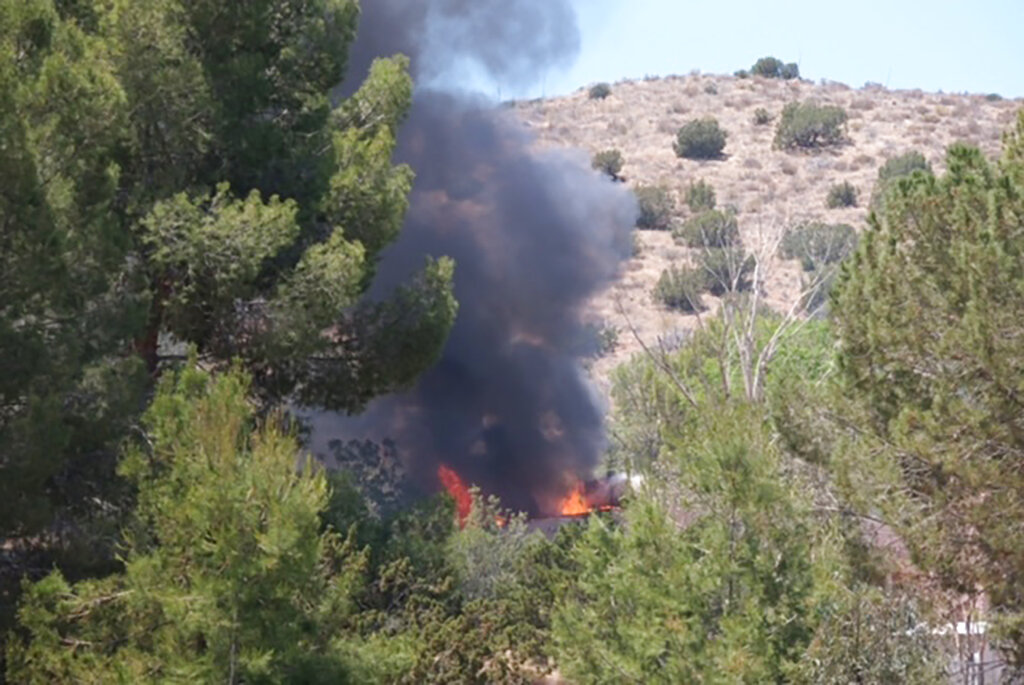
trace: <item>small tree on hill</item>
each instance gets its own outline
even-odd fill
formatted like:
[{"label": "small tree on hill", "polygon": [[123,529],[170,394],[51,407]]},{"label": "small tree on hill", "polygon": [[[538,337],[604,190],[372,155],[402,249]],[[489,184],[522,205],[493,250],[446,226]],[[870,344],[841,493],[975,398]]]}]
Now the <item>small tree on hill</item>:
[{"label": "small tree on hill", "polygon": [[726,143],[727,133],[720,128],[717,120],[713,117],[705,117],[705,118],[692,120],[679,129],[674,147],[676,154],[680,157],[700,160],[719,158]]},{"label": "small tree on hill", "polygon": [[671,217],[676,205],[667,189],[662,186],[649,186],[641,185],[635,189],[634,193],[637,200],[639,212],[636,224],[638,228],[661,230],[667,229],[671,222]]},{"label": "small tree on hill", "polygon": [[759,58],[749,72],[756,76],[761,76],[767,78],[779,78],[788,80],[791,79],[799,78],[799,66],[795,63],[784,63],[780,60],[771,56]]},{"label": "small tree on hill", "polygon": [[589,98],[595,100],[602,100],[610,96],[612,91],[608,83],[601,82],[594,85],[589,88],[588,93]]},{"label": "small tree on hill", "polygon": [[784,259],[798,259],[806,272],[843,261],[855,248],[857,243],[856,231],[849,224],[827,224],[819,222],[810,222],[789,229],[784,233],[779,252]]},{"label": "small tree on hill", "polygon": [[701,179],[695,183],[691,183],[687,189],[685,196],[685,200],[691,212],[695,213],[714,209],[716,205],[716,195],[713,187],[703,179]]},{"label": "small tree on hill", "polygon": [[781,149],[801,148],[810,149],[840,144],[844,140],[847,117],[846,113],[841,107],[828,105],[824,106],[808,103],[793,102],[785,105],[775,134],[774,147]]},{"label": "small tree on hill", "polygon": [[853,207],[857,206],[858,200],[858,193],[856,187],[846,180],[842,183],[833,185],[829,190],[826,200],[826,207],[832,209],[846,207]]},{"label": "small tree on hill", "polygon": [[763,126],[769,124],[773,119],[773,117],[768,110],[762,107],[755,109],[753,120],[754,124],[758,126]]},{"label": "small tree on hill", "polygon": [[728,208],[724,210],[707,210],[690,218],[680,227],[673,232],[674,237],[690,248],[702,248],[709,247],[714,248],[731,246],[738,244],[739,240],[738,222],[734,211]]},{"label": "small tree on hill", "polygon": [[591,160],[591,167],[609,176],[614,180],[618,180],[624,162],[622,154],[618,149],[611,149],[597,152]]},{"label": "small tree on hill", "polygon": [[899,179],[909,177],[916,173],[933,174],[932,167],[922,153],[912,150],[900,155],[889,159],[879,169],[876,181],[872,191],[870,206],[871,211],[878,213],[884,210],[886,195]]},{"label": "small tree on hill", "polygon": [[701,268],[685,266],[671,266],[662,272],[653,293],[654,300],[670,308],[688,312],[699,312],[705,309],[701,294],[707,290],[705,274]]}]

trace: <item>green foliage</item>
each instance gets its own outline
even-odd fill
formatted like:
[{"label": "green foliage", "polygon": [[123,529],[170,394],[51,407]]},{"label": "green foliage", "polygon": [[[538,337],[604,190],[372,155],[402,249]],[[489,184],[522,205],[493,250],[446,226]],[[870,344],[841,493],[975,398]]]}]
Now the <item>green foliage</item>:
[{"label": "green foliage", "polygon": [[710,209],[702,212],[690,218],[673,232],[673,236],[690,248],[720,248],[734,246],[739,243],[739,230],[735,212],[731,209],[721,210]]},{"label": "green foliage", "polygon": [[915,150],[911,150],[901,155],[889,159],[879,169],[877,178],[872,193],[870,204],[871,211],[878,213],[884,213],[887,195],[896,186],[899,179],[911,177],[916,173],[922,173],[929,176],[933,174],[932,168],[923,154]]},{"label": "green foliage", "polygon": [[744,407],[722,406],[701,415],[702,429],[683,436],[673,426],[669,456],[673,479],[658,487],[657,496],[642,499],[628,508],[626,524],[619,528],[595,518],[573,552],[580,568],[578,580],[558,602],[554,619],[555,654],[561,670],[575,682],[697,682],[713,674],[731,682],[776,682],[798,661],[814,630],[810,601],[813,586],[808,511],[781,475],[778,453],[772,448],[770,432],[759,428],[757,414]]},{"label": "green foliage", "polygon": [[858,193],[856,188],[848,181],[831,186],[827,195],[825,205],[829,209],[848,207],[856,207],[858,202]]},{"label": "green foliage", "polygon": [[699,312],[705,309],[701,294],[707,289],[705,274],[699,268],[670,266],[662,272],[653,292],[654,300],[668,307],[686,312]]},{"label": "green foliage", "polygon": [[[126,512],[128,490],[113,472],[118,444],[127,437],[176,344],[193,345],[211,367],[242,359],[263,402],[315,400],[327,409],[354,411],[380,393],[406,386],[437,359],[455,315],[450,260],[432,262],[390,298],[373,304],[355,304],[371,281],[379,252],[396,238],[406,211],[412,170],[392,162],[397,130],[411,103],[412,85],[405,57],[378,60],[354,95],[334,106],[332,98],[355,35],[358,8],[354,0],[269,0],[260,3],[178,2],[0,0],[0,210],[5,226],[0,242],[0,352],[11,368],[0,383],[0,537],[48,567],[58,563],[73,576],[96,568],[91,561],[72,569],[64,552],[83,544],[109,565],[118,518]],[[0,594],[10,591],[5,573]]]},{"label": "green foliage", "polygon": [[691,120],[679,129],[674,147],[676,154],[680,157],[701,160],[714,159],[719,158],[726,143],[727,133],[720,128],[716,119],[710,116],[700,119]]},{"label": "green foliage", "polygon": [[8,652],[8,677],[15,682],[49,682],[184,679],[196,681],[318,678],[321,682],[347,680],[348,660],[357,657],[358,645],[345,645],[343,630],[356,608],[353,600],[367,560],[335,531],[321,531],[320,514],[329,499],[325,477],[308,462],[297,472],[298,445],[271,422],[256,428],[247,398],[248,381],[236,371],[216,379],[190,367],[175,378],[166,377],[144,421],[149,435],[148,448],[128,451],[120,471],[139,488],[136,515],[125,545],[123,573],[70,585],[58,571],[31,587],[19,615],[27,639],[12,642]]},{"label": "green foliage", "polygon": [[998,93],[990,93],[985,96],[986,101],[991,102],[1001,102],[1004,98]]},{"label": "green foliage", "polygon": [[721,296],[727,293],[739,293],[750,290],[752,283],[751,277],[756,266],[756,262],[753,256],[749,255],[740,245],[706,248],[701,251],[699,258],[699,267],[703,272],[708,292],[716,296]]},{"label": "green foliage", "polygon": [[843,685],[853,682],[880,683],[905,683],[909,685],[925,685],[942,682],[948,677],[944,666],[948,659],[932,636],[915,602],[903,592],[887,591],[852,583],[850,587],[836,588],[836,595],[824,609],[824,617],[806,654],[796,670],[798,681],[823,685]]},{"label": "green foliage", "polygon": [[845,135],[846,113],[841,107],[829,105],[819,105],[808,102],[793,102],[786,105],[783,109],[774,140],[774,147],[781,149],[797,148],[808,149],[837,145],[843,142]]},{"label": "green foliage", "polygon": [[[1024,446],[1019,388],[1024,387],[1023,335],[1024,239],[1019,219],[1024,213],[1021,158],[1024,147],[1023,117],[1006,137],[1000,165],[991,165],[977,149],[955,144],[947,154],[947,173],[940,178],[921,172],[897,180],[887,193],[884,219],[876,214],[851,263],[842,273],[834,306],[844,379],[851,392],[856,393],[864,413],[859,425],[886,447],[886,460],[914,495],[913,506],[900,511],[903,531],[920,565],[958,593],[984,587],[1000,620],[1010,626],[1024,614],[1024,601],[1018,580],[1024,569],[1020,555],[1024,538],[1011,523],[1023,517],[1024,481],[1015,463]],[[1024,664],[1024,642],[1019,631],[1010,630],[1004,647],[1013,664]]]},{"label": "green foliage", "polygon": [[607,323],[603,323],[596,327],[595,335],[597,343],[596,355],[600,356],[606,356],[613,353],[619,347],[621,330],[619,327]]},{"label": "green foliage", "polygon": [[778,78],[787,80],[799,78],[799,66],[795,63],[784,63],[773,56],[759,58],[751,68],[750,73],[755,76],[759,76],[767,78]]},{"label": "green foliage", "polygon": [[591,167],[609,176],[614,180],[618,179],[621,170],[624,162],[622,154],[618,149],[611,149],[597,152],[591,160]]},{"label": "green foliage", "polygon": [[[555,645],[561,670],[578,682],[693,682],[727,676],[730,682],[935,682],[949,662],[928,628],[930,617],[919,587],[880,589],[886,578],[878,549],[871,549],[858,519],[811,512],[822,501],[847,503],[828,481],[827,471],[809,468],[810,463],[827,465],[830,453],[839,451],[847,433],[832,421],[832,338],[826,322],[812,321],[790,330],[766,371],[765,403],[740,400],[735,391],[747,374],[741,338],[732,335],[730,317],[717,315],[663,356],[638,357],[614,373],[612,393],[616,407],[612,432],[625,455],[622,462],[647,473],[643,494],[627,509],[625,526],[592,525],[575,549],[580,568],[579,582],[563,596],[555,620]],[[754,355],[766,350],[778,333],[779,317],[764,316],[750,328]]]},{"label": "green foliage", "polygon": [[774,118],[766,108],[759,107],[755,109],[753,121],[755,125],[760,126],[769,124]]},{"label": "green foliage", "polygon": [[[416,607],[410,627],[424,647],[414,668],[403,676],[402,682],[532,683],[550,670],[550,633],[552,606],[572,581],[575,571],[570,551],[578,534],[574,526],[565,528],[551,542],[537,532],[530,532],[521,516],[512,516],[493,500],[477,496],[467,525],[449,537],[443,548],[444,563],[451,572],[451,591],[440,597],[445,602],[427,611]],[[499,517],[505,521],[503,527],[496,524]]]},{"label": "green foliage", "polygon": [[589,88],[588,93],[589,98],[593,100],[602,100],[611,95],[611,88],[609,84],[602,82],[594,85]]},{"label": "green foliage", "polygon": [[746,79],[750,77],[750,72],[744,69],[740,69],[734,72],[734,77],[741,79]]},{"label": "green foliage", "polygon": [[695,183],[691,183],[687,189],[685,195],[685,201],[691,212],[697,213],[708,210],[713,210],[716,205],[716,195],[713,186],[702,179]]},{"label": "green foliage", "polygon": [[672,215],[675,209],[675,203],[665,186],[652,186],[640,185],[634,191],[638,205],[639,213],[636,223],[637,228],[664,230],[670,226]]},{"label": "green foliage", "polygon": [[779,248],[782,259],[799,259],[804,271],[810,271],[840,262],[853,252],[857,243],[857,235],[853,227],[846,224],[827,224],[819,222],[810,222],[789,229],[785,232]]},{"label": "green foliage", "polygon": [[898,178],[911,176],[916,171],[923,171],[930,174],[932,170],[924,155],[918,151],[912,150],[896,157],[890,158],[879,170],[877,179],[881,182],[888,182]]}]

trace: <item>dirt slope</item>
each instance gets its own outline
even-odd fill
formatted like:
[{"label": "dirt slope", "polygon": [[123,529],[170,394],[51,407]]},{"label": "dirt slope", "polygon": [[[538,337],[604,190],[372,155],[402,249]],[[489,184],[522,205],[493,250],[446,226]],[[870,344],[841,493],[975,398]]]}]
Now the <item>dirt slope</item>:
[{"label": "dirt slope", "polygon": [[[749,246],[760,231],[771,231],[808,220],[849,223],[860,230],[866,223],[868,202],[878,169],[887,159],[916,148],[940,171],[947,145],[957,141],[971,142],[991,157],[998,154],[1002,132],[1010,126],[1022,101],[988,99],[984,96],[886,90],[878,85],[856,89],[840,84],[693,74],[689,76],[616,83],[606,100],[590,100],[585,89],[566,97],[515,103],[511,107],[537,135],[542,145],[577,147],[591,153],[617,147],[626,159],[622,174],[629,184],[663,184],[676,193],[679,218],[687,216],[682,192],[692,182],[703,178],[715,187],[719,206],[732,204],[738,209],[741,234]],[[673,261],[686,259],[687,249],[674,244],[668,232],[639,231],[640,253],[626,264],[617,283],[594,301],[590,317],[621,330],[617,350],[594,364],[593,373],[599,385],[606,386],[609,371],[640,349],[619,309],[624,310],[644,340],[653,343],[660,336],[670,338],[695,325],[695,317],[670,311],[653,302],[651,292],[662,270]],[[786,103],[797,99],[842,106],[847,112],[849,144],[815,154],[772,150],[775,122],[761,126],[753,124],[754,111],[761,106],[776,118]],[[723,160],[696,161],[677,158],[672,148],[677,129],[688,120],[711,114],[729,134]],[[787,306],[798,293],[799,273],[794,264],[776,263],[766,287],[767,300],[778,309]],[[859,191],[860,201],[857,208],[825,209],[825,198],[831,185],[849,180]]]}]

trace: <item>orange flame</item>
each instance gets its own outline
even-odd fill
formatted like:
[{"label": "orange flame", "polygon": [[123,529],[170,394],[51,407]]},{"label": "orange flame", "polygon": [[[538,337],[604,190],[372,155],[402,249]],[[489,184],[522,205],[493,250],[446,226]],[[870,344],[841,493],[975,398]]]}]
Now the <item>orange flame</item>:
[{"label": "orange flame", "polygon": [[458,517],[460,524],[464,523],[471,511],[472,507],[472,497],[470,491],[455,471],[442,464],[438,468],[437,475],[442,484],[455,500]]},{"label": "orange flame", "polygon": [[587,514],[591,511],[591,507],[587,503],[583,494],[583,487],[581,483],[577,482],[572,492],[561,501],[560,508],[560,514],[563,516],[581,516]]}]

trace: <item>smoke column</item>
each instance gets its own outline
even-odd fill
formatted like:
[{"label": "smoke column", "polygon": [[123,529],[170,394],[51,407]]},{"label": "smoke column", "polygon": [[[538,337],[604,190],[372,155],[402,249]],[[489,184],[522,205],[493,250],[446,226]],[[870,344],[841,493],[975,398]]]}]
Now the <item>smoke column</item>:
[{"label": "smoke column", "polygon": [[[463,93],[420,89],[402,130],[397,157],[417,172],[409,213],[400,239],[383,254],[373,292],[386,292],[422,265],[425,255],[448,255],[456,260],[455,294],[459,302],[458,318],[440,362],[409,393],[377,399],[364,415],[351,419],[320,417],[314,420],[314,445],[325,438],[393,438],[411,473],[428,488],[436,487],[436,467],[444,463],[509,506],[535,513],[548,511],[578,477],[589,477],[604,446],[603,413],[581,370],[581,359],[593,348],[580,314],[590,297],[609,283],[627,252],[636,209],[630,193],[592,171],[583,153],[544,151],[509,113]],[[469,67],[510,85],[525,86],[545,67],[570,63],[580,44],[573,11],[565,0],[367,0],[350,63],[350,80],[358,84],[373,58],[401,52],[410,56],[417,83],[436,83],[447,74]]]}]

